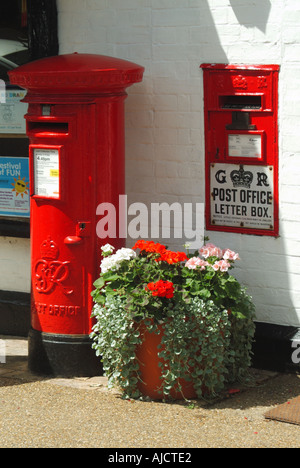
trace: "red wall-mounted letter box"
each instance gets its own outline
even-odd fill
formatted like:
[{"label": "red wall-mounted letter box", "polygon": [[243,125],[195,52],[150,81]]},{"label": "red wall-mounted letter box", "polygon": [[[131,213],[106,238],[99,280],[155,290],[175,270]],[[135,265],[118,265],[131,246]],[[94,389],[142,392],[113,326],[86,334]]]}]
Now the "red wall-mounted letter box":
[{"label": "red wall-mounted letter box", "polygon": [[279,225],[278,220],[278,83],[279,65],[237,65],[203,64],[204,88],[205,138],[206,188],[206,229],[211,230],[273,236],[278,236]]}]

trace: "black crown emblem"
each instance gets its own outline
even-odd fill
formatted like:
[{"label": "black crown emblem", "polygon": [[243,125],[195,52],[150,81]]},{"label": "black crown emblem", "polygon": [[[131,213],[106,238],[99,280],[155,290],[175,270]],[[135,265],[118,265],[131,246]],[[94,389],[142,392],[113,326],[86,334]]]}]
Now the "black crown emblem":
[{"label": "black crown emblem", "polygon": [[239,170],[235,170],[230,173],[230,177],[233,183],[234,188],[235,187],[241,187],[250,188],[253,180],[253,173],[249,171],[245,171],[243,165],[241,165]]}]

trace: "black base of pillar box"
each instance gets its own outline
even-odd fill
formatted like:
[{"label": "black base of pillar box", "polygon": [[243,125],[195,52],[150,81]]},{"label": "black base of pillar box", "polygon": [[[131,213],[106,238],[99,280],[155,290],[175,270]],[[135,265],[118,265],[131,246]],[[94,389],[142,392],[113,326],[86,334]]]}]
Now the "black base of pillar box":
[{"label": "black base of pillar box", "polygon": [[95,355],[95,351],[91,348],[92,342],[88,336],[66,335],[62,335],[45,333],[31,329],[28,338],[28,362],[29,370],[36,374],[54,376],[67,378],[78,377],[90,377],[103,375],[103,370],[100,358]]}]

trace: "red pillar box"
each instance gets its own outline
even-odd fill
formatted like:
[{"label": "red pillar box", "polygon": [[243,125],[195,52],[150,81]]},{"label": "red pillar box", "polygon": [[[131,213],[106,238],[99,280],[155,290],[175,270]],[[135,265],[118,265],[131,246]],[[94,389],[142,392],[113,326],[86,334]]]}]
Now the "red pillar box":
[{"label": "red pillar box", "polygon": [[85,54],[69,54],[43,59],[22,66],[10,73],[10,82],[28,90],[26,100],[29,104],[27,119],[27,132],[30,142],[31,200],[32,326],[29,337],[29,367],[36,373],[70,376],[88,376],[101,373],[99,362],[95,357],[90,341],[92,300],[90,295],[94,282],[98,276],[101,257],[101,244],[111,243],[118,249],[124,244],[122,239],[98,239],[96,232],[96,208],[101,203],[112,203],[118,211],[119,195],[125,192],[124,145],[124,102],[127,95],[126,88],[142,80],[144,69],[133,63],[109,57]]}]

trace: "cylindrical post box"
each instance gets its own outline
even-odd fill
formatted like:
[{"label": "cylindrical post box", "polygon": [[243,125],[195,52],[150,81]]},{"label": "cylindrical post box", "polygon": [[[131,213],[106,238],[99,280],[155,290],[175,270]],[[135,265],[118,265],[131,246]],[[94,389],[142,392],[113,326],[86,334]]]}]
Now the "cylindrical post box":
[{"label": "cylindrical post box", "polygon": [[90,340],[93,282],[98,278],[101,259],[101,246],[108,242],[118,248],[123,245],[124,239],[99,238],[96,233],[97,215],[97,206],[102,203],[112,204],[119,213],[119,196],[125,193],[125,174],[124,101],[127,95],[126,88],[142,80],[144,68],[130,62],[110,57],[78,53],[42,59],[22,66],[10,73],[10,82],[28,90],[25,101],[29,103],[29,110],[26,116],[28,137],[30,141],[31,205],[31,265],[32,285],[31,328],[29,336],[29,368],[35,373],[68,376],[88,376],[101,374],[101,366],[92,349]]}]

